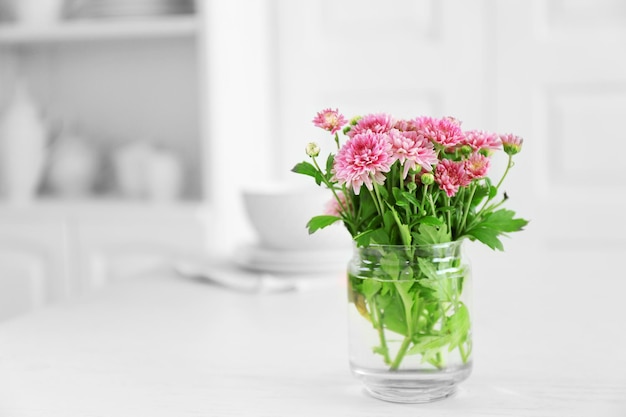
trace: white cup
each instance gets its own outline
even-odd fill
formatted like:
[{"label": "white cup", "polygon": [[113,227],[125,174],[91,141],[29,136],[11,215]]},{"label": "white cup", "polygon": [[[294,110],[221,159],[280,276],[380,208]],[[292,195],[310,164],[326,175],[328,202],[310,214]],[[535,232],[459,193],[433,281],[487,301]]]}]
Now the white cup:
[{"label": "white cup", "polygon": [[278,183],[268,183],[270,184],[254,185],[243,190],[244,207],[254,229],[258,236],[260,245],[267,248],[281,250],[330,250],[338,248],[349,248],[351,243],[350,235],[340,221],[312,234],[308,234],[307,223],[314,216],[324,214],[325,206],[332,197],[331,191],[320,188],[298,187],[290,184]]}]

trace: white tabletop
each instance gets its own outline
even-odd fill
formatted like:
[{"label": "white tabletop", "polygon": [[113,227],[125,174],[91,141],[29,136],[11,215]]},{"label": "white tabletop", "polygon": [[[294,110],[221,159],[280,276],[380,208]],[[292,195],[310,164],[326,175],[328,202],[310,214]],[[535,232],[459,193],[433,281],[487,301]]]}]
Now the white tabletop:
[{"label": "white tabletop", "polygon": [[[476,295],[474,372],[454,397],[428,404],[403,405],[384,402],[369,397],[350,373],[347,362],[346,309],[343,282],[340,276],[317,288],[288,293],[246,294],[161,272],[112,285],[94,295],[0,324],[0,417],[175,416],[513,416],[626,416],[626,328],[620,294],[606,293],[601,304],[591,304],[596,294],[583,289],[563,302],[557,301],[558,287],[543,286],[541,295],[534,290],[538,281],[494,289],[504,293],[491,299]],[[546,302],[560,306],[553,309],[539,307]]]}]

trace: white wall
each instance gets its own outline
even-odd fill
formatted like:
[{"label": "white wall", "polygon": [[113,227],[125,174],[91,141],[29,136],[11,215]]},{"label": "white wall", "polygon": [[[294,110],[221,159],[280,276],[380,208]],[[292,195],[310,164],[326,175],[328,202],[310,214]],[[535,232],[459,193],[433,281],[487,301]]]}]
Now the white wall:
[{"label": "white wall", "polygon": [[591,258],[606,250],[613,255],[626,249],[626,225],[620,220],[626,207],[626,178],[621,159],[624,135],[622,125],[626,117],[626,3],[615,0],[440,0],[341,1],[321,0],[298,2],[275,0],[277,11],[279,133],[276,138],[280,156],[275,169],[279,176],[288,177],[290,165],[305,158],[302,148],[313,138],[328,146],[324,134],[309,123],[317,110],[335,106],[348,115],[383,111],[401,115],[452,115],[463,121],[465,127],[516,133],[525,138],[524,149],[506,183],[510,207],[531,220],[529,227],[506,242],[507,254],[494,257],[491,253],[481,255],[478,265],[499,262],[501,272],[516,253],[528,259],[538,256],[561,261],[544,274],[583,279],[580,264],[562,261],[570,254],[593,271]]}]

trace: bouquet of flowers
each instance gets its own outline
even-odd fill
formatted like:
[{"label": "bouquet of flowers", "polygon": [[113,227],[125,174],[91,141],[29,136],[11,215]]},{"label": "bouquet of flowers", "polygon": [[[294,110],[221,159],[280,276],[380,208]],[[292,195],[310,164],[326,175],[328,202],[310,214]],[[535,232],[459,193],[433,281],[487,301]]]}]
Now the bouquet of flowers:
[{"label": "bouquet of flowers", "polygon": [[[325,214],[313,217],[307,225],[310,233],[341,220],[359,246],[371,243],[404,245],[447,242],[463,239],[478,240],[494,249],[504,250],[499,236],[521,230],[528,222],[515,217],[515,212],[500,207],[509,199],[505,192],[499,201],[495,201],[505,177],[513,166],[513,156],[521,151],[523,140],[514,134],[496,134],[477,130],[463,131],[459,121],[450,117],[442,118],[420,117],[410,120],[398,120],[387,114],[373,114],[354,118],[348,122],[337,110],[327,109],[318,113],[313,121],[315,125],[333,134],[338,153],[330,153],[322,167],[317,159],[321,150],[317,143],[308,143],[306,152],[313,162],[302,162],[293,167],[294,172],[313,177],[318,185],[324,184],[334,195]],[[508,156],[508,164],[499,181],[494,185],[487,175],[494,150],[503,150]],[[342,145],[339,136],[340,129],[348,139]]]},{"label": "bouquet of flowers", "polygon": [[[444,363],[437,354],[445,345],[450,351],[457,346],[461,351],[461,357],[466,361],[470,350],[468,313],[461,299],[463,273],[453,286],[442,283],[459,264],[457,257],[452,257],[449,264],[420,260],[418,248],[465,240],[479,241],[496,250],[504,250],[500,237],[522,229],[529,221],[515,217],[515,211],[502,208],[509,196],[499,190],[513,164],[513,157],[521,151],[523,140],[514,134],[497,134],[479,130],[463,130],[460,121],[452,117],[436,118],[424,116],[408,120],[395,118],[388,114],[370,114],[348,120],[336,110],[327,109],[318,113],[312,122],[332,135],[337,152],[330,152],[324,161],[320,161],[320,145],[310,142],[305,149],[311,160],[298,163],[291,171],[312,177],[318,185],[327,187],[333,195],[325,213],[314,217],[307,224],[309,234],[337,222],[343,222],[358,248],[374,249],[359,260],[358,273],[349,274],[353,301],[358,309],[380,332],[380,345],[374,349],[392,369],[397,368],[406,354],[422,354],[422,360],[442,369]],[[499,180],[495,183],[487,176],[492,156],[497,151],[503,151],[509,160]],[[392,356],[385,332],[404,335],[404,340]],[[389,247],[401,247],[401,256]],[[376,278],[376,282],[369,282],[362,277]],[[375,270],[371,267],[374,263],[383,267]]]}]

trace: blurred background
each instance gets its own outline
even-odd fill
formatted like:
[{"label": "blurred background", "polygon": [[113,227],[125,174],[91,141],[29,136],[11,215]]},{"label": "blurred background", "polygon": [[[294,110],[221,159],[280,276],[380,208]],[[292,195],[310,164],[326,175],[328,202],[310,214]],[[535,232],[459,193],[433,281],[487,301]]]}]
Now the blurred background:
[{"label": "blurred background", "polygon": [[[506,241],[504,255],[472,247],[477,285],[483,294],[552,282],[554,292],[566,284],[603,280],[603,287],[621,285],[618,260],[625,252],[626,177],[622,165],[626,108],[626,2],[619,0],[315,0],[0,0],[0,320],[74,297],[190,253],[232,256],[239,242],[255,238],[240,197],[243,189],[267,181],[301,182],[289,169],[305,157],[304,146],[313,139],[328,151],[334,144],[310,122],[318,110],[337,107],[346,116],[385,111],[399,117],[454,115],[467,128],[518,134],[526,141],[506,184],[511,208],[532,221],[527,230]],[[494,170],[503,169],[504,160],[495,162]]]}]

